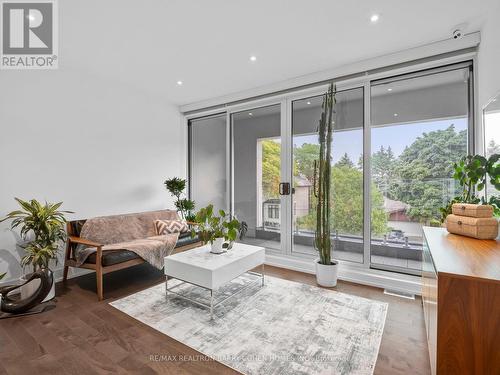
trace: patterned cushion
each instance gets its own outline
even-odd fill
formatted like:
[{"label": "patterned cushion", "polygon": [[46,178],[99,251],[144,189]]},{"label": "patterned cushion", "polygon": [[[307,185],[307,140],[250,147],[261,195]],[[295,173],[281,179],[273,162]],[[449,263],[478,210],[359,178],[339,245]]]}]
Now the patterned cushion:
[{"label": "patterned cushion", "polygon": [[186,222],[181,220],[155,220],[155,227],[157,235],[163,235],[173,233],[181,233],[188,232],[189,228]]}]

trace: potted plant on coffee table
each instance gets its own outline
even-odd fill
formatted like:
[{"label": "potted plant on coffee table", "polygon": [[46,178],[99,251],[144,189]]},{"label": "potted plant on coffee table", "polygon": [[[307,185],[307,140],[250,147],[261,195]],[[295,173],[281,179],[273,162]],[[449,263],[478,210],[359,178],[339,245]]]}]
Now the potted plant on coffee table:
[{"label": "potted plant on coffee table", "polygon": [[241,223],[235,218],[223,210],[219,210],[219,216],[214,215],[213,205],[211,204],[206,207],[199,210],[195,216],[195,225],[192,231],[192,236],[199,235],[200,239],[206,243],[211,243],[211,253],[219,254],[231,249],[233,243],[237,237],[241,227]]},{"label": "potted plant on coffee table", "polygon": [[332,246],[330,224],[331,215],[330,211],[331,183],[331,150],[333,130],[333,125],[335,110],[335,88],[334,84],[330,84],[328,91],[324,96],[323,100],[321,117],[319,123],[318,133],[320,146],[319,159],[315,162],[314,187],[314,193],[317,200],[316,213],[316,227],[314,243],[315,247],[319,254],[319,258],[315,262],[317,283],[322,286],[331,287],[337,285],[338,263],[331,259],[331,254]]},{"label": "potted plant on coffee table", "polygon": [[[66,238],[65,225],[66,221],[64,214],[73,212],[69,211],[58,211],[63,202],[53,204],[47,202],[43,204],[34,199],[27,201],[15,198],[20,206],[20,210],[13,211],[6,215],[0,222],[11,220],[11,229],[20,229],[20,235],[24,242],[21,246],[25,250],[25,254],[21,259],[21,265],[23,269],[30,266],[35,273],[38,269],[49,268],[49,262],[54,259],[57,265],[57,257],[59,246]],[[39,280],[34,280],[21,287],[21,298],[25,298],[32,294],[38,288]],[[51,291],[45,299],[44,302],[55,297],[55,288],[53,283]],[[31,273],[24,277],[29,278]]]}]

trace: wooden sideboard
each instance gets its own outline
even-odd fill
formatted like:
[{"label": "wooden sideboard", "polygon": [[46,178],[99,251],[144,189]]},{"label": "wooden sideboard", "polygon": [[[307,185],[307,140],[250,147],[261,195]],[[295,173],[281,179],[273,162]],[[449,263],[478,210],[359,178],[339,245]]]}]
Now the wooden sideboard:
[{"label": "wooden sideboard", "polygon": [[422,284],[422,296],[429,351],[432,373],[440,375],[447,374],[458,374],[485,375],[500,374],[500,241],[490,240],[481,240],[450,234],[443,228],[424,227],[424,242]]}]

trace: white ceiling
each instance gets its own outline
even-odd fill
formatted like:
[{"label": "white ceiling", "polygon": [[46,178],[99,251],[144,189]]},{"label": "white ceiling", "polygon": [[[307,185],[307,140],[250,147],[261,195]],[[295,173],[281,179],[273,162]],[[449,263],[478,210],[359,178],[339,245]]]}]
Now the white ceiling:
[{"label": "white ceiling", "polygon": [[[454,26],[466,22],[466,33],[480,30],[489,11],[500,0],[353,0],[349,1],[317,0],[209,0],[143,0],[139,1],[107,0],[87,0],[83,1],[60,1],[60,66],[89,71],[106,79],[116,79],[127,85],[164,97],[166,101],[181,105],[248,89],[327,69],[448,38]],[[381,14],[378,24],[371,24],[369,18],[374,13]],[[255,63],[249,61],[250,54],[258,57]],[[181,87],[175,83],[179,80],[185,82]]]}]

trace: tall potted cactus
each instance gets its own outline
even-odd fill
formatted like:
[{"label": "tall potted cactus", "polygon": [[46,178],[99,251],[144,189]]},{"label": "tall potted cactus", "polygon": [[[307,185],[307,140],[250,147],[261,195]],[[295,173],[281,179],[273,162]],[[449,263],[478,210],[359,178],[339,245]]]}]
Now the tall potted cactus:
[{"label": "tall potted cactus", "polygon": [[336,99],[336,86],[332,83],[329,87],[323,98],[321,119],[320,117],[318,131],[320,148],[319,157],[316,163],[314,192],[317,199],[316,216],[316,228],[314,244],[320,258],[315,261],[317,283],[322,286],[329,287],[335,286],[337,282],[338,267],[338,263],[331,259],[331,253],[332,245],[330,233],[330,221],[331,159],[331,151],[334,120]]}]

